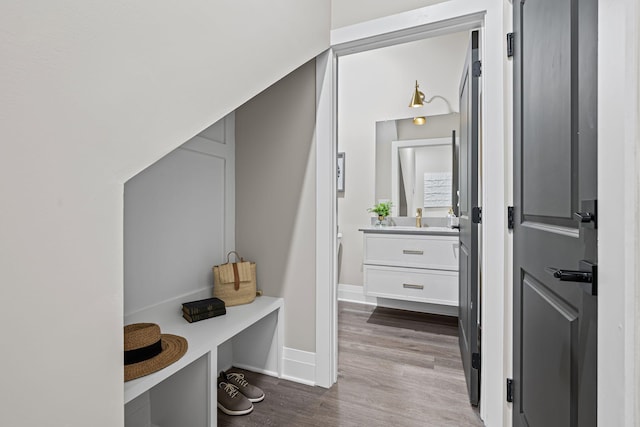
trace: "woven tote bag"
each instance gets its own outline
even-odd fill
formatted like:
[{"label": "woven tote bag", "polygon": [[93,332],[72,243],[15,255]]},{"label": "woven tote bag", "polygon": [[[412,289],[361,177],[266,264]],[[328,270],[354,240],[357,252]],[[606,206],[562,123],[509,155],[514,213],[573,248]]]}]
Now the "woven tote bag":
[{"label": "woven tote bag", "polygon": [[[230,251],[227,256],[227,263],[219,265],[213,267],[214,279],[214,285],[213,296],[218,298],[225,302],[226,307],[250,303],[256,298],[256,262],[245,261],[236,251]],[[233,253],[236,258],[236,262],[230,263],[230,257]]]}]

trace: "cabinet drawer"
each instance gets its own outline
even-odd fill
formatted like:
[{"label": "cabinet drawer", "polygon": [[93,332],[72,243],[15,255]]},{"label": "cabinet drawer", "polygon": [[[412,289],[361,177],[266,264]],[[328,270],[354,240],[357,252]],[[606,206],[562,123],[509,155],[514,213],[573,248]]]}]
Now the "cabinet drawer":
[{"label": "cabinet drawer", "polygon": [[458,306],[458,273],[453,271],[433,270],[426,270],[391,267],[374,266],[364,265],[364,271],[365,295],[372,296],[454,306]]},{"label": "cabinet drawer", "polygon": [[457,236],[424,236],[402,235],[379,235],[365,234],[364,245],[364,263],[369,264],[404,267],[425,268],[458,271],[458,250],[459,244]]}]

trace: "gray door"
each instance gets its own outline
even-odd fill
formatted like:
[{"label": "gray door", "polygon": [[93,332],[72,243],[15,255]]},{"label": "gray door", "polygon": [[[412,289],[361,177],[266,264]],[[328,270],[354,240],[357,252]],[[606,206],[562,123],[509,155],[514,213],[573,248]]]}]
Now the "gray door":
[{"label": "gray door", "polygon": [[479,353],[478,308],[478,218],[474,218],[474,211],[478,206],[478,183],[479,85],[480,73],[479,50],[479,32],[473,30],[460,85],[460,137],[458,179],[459,187],[459,237],[460,241],[459,254],[459,345],[471,404],[477,405],[479,401],[480,362]]},{"label": "gray door", "polygon": [[597,0],[523,0],[514,2],[514,293],[513,426],[596,426],[597,279],[597,203],[596,147],[597,101]]}]

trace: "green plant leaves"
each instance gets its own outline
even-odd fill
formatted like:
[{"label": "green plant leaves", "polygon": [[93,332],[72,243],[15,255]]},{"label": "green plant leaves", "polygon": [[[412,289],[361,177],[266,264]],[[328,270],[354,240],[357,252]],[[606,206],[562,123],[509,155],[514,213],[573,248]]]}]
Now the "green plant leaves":
[{"label": "green plant leaves", "polygon": [[386,217],[390,215],[390,212],[392,204],[391,202],[381,202],[376,205],[372,208],[368,208],[368,212],[373,212],[379,215],[380,216]]}]

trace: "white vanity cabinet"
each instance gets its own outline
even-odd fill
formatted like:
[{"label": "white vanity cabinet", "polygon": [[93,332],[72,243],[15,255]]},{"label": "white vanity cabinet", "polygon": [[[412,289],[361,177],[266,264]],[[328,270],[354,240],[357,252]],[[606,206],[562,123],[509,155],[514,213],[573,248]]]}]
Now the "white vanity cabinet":
[{"label": "white vanity cabinet", "polygon": [[459,244],[457,231],[444,228],[431,231],[427,229],[400,230],[390,227],[384,228],[361,229],[364,233],[364,292],[368,296],[451,306],[458,306],[458,252]]}]

